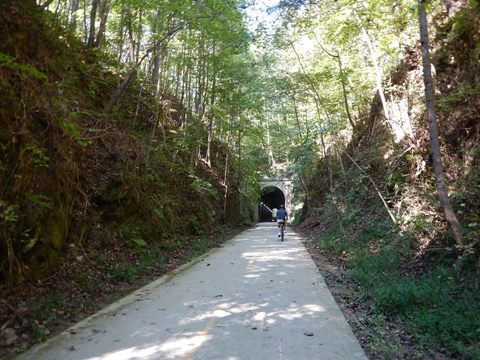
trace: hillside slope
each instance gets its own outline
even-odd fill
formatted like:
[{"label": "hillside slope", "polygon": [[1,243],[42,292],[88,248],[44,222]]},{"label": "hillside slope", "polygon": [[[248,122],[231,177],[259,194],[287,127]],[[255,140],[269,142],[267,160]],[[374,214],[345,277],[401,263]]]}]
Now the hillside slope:
[{"label": "hillside slope", "polygon": [[232,164],[224,173],[228,148],[223,144],[213,142],[211,165],[195,161],[197,129],[179,129],[177,121],[183,110],[181,103],[170,97],[163,99],[164,108],[157,111],[153,99],[144,93],[140,101],[137,95],[142,89],[134,81],[112,112],[105,112],[105,106],[120,79],[107,55],[88,50],[67,30],[45,26],[44,18],[51,15],[39,10],[34,2],[13,1],[0,4],[0,57],[0,343],[7,354],[14,346],[22,348],[43,339],[67,324],[95,310],[111,296],[117,296],[182,263],[213,245],[213,238],[227,238],[231,231],[225,228],[234,209],[239,209],[239,198],[236,182],[239,175]]},{"label": "hillside slope", "polygon": [[[388,94],[389,109],[395,120],[394,126],[385,120],[379,96],[373,99],[369,112],[350,143],[337,145],[335,150],[330,149],[329,160],[334,167],[334,190],[329,191],[325,160],[318,160],[317,170],[309,186],[311,192],[308,211],[300,228],[311,234],[313,247],[322,250],[322,259],[332,259],[339,272],[326,276],[332,278],[332,286],[349,283],[353,292],[343,293],[344,310],[352,315],[371,357],[391,358],[399,355],[409,358],[478,358],[480,354],[478,347],[480,312],[479,284],[480,234],[480,121],[480,65],[479,61],[480,37],[480,8],[477,1],[470,1],[451,18],[440,12],[435,18],[433,61],[437,91],[438,118],[441,135],[443,160],[451,199],[464,228],[467,244],[464,248],[455,245],[442,213],[435,188],[424,102],[420,47],[408,49],[404,60],[389,77]],[[410,129],[412,133],[398,132],[401,128]],[[340,160],[335,152],[342,148]],[[386,200],[386,207],[379,194]]]}]

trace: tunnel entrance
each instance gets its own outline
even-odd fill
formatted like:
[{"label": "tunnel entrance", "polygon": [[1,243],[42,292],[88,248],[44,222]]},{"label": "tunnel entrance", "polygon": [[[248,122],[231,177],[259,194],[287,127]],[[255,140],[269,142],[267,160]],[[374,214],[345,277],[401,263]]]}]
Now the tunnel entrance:
[{"label": "tunnel entrance", "polygon": [[272,209],[276,208],[277,210],[281,205],[285,206],[285,196],[283,192],[277,187],[273,186],[269,186],[262,189],[261,196],[261,202],[259,205],[259,221],[262,222],[268,221],[272,221]]}]

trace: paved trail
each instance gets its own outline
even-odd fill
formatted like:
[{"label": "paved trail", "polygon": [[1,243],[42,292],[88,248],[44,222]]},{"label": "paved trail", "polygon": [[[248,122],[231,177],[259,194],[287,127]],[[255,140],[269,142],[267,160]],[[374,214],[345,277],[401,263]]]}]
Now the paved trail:
[{"label": "paved trail", "polygon": [[283,243],[278,240],[274,224],[264,223],[244,232],[218,249],[173,273],[150,284],[82,322],[48,342],[20,356],[21,360],[39,359],[80,360],[224,359],[228,360],[275,359],[367,359],[325,284],[315,265],[301,243],[300,237],[288,229]]}]

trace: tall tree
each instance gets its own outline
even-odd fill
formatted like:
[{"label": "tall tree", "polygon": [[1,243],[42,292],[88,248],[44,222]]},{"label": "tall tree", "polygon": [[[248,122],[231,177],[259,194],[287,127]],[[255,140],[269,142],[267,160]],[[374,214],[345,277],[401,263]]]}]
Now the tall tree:
[{"label": "tall tree", "polygon": [[89,18],[90,24],[89,31],[88,42],[87,46],[91,48],[95,45],[95,27],[96,23],[97,11],[100,1],[101,0],[92,0],[90,16],[90,20]]},{"label": "tall tree", "polygon": [[463,230],[453,210],[447,191],[441,156],[438,125],[437,123],[433,79],[432,79],[430,58],[429,49],[429,40],[427,16],[425,5],[425,0],[419,0],[418,6],[418,10],[420,30],[420,37],[422,52],[423,70],[425,90],[425,97],[427,112],[433,164],[437,189],[440,202],[446,219],[451,229],[455,241],[460,245],[464,245]]},{"label": "tall tree", "polygon": [[107,22],[107,20],[110,8],[109,0],[102,0],[99,5],[99,14],[100,20],[99,27],[95,40],[95,45],[97,48],[101,48],[104,40]]}]

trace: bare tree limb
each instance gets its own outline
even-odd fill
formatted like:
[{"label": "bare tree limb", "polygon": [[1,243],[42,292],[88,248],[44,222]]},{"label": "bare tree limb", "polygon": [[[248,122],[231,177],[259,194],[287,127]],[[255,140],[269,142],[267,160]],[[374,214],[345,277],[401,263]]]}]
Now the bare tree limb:
[{"label": "bare tree limb", "polygon": [[390,210],[383,196],[373,180],[360,166],[349,154],[345,152],[346,155],[354,164],[370,181],[376,191],[389,215],[392,221],[397,226],[397,222],[394,216]]}]

